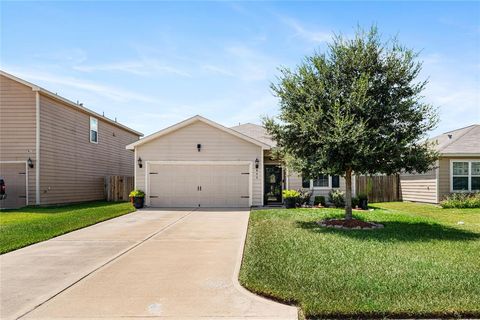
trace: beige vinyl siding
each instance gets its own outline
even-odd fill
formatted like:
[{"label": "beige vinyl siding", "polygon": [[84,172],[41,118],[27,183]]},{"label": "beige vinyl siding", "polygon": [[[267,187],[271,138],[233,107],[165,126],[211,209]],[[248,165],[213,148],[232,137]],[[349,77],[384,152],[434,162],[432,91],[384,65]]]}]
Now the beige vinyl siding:
[{"label": "beige vinyl siding", "polygon": [[[0,75],[0,161],[27,161],[30,157],[36,166],[36,103],[35,92],[29,87]],[[28,168],[28,180],[29,205],[35,204],[35,168]]]},{"label": "beige vinyl siding", "polygon": [[[262,184],[263,180],[262,175],[263,162],[262,149],[260,146],[251,143],[200,121],[196,122],[144,144],[137,146],[137,157],[141,157],[144,163],[148,161],[247,161],[254,162],[257,158],[261,161],[258,170],[255,169],[253,164],[252,189],[252,205],[257,206],[262,205]],[[136,186],[138,189],[145,190],[145,174],[146,164],[141,168],[136,167]],[[201,152],[197,152],[197,143],[202,145]]]},{"label": "beige vinyl siding", "polygon": [[404,174],[400,175],[400,186],[401,190],[402,200],[407,201],[433,203],[437,203],[437,188],[436,171],[435,169],[423,174]]},{"label": "beige vinyl siding", "polygon": [[[289,189],[300,190],[298,189],[303,189],[307,190],[309,189],[303,188],[302,187],[302,179],[301,174],[299,174],[295,172],[291,172],[288,177],[289,185]],[[314,188],[310,191],[312,191],[312,197],[319,195],[325,196],[327,200],[328,199],[328,195],[332,188],[330,188],[322,189]],[[342,177],[339,178],[340,185],[338,189],[344,192],[346,191],[345,179]]]},{"label": "beige vinyl siding", "polygon": [[439,161],[439,201],[441,201],[445,195],[451,194],[450,187],[450,160],[470,160],[474,159],[480,161],[480,157],[467,157],[461,156],[463,157],[441,157]]},{"label": "beige vinyl siding", "polygon": [[113,125],[98,118],[98,144],[90,143],[89,137],[90,123],[90,115],[51,98],[41,95],[40,102],[40,147],[41,169],[40,188],[41,204],[51,204],[97,200],[104,199],[104,177],[108,175],[121,175],[134,176],[134,152],[124,149],[126,145],[139,140],[136,135]]}]

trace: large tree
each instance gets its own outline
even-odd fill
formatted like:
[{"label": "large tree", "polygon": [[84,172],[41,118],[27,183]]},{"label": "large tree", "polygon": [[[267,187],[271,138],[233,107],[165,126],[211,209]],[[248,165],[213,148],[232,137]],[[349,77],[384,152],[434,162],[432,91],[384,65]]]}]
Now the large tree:
[{"label": "large tree", "polygon": [[399,44],[396,38],[382,41],[376,26],[367,31],[359,28],[352,40],[339,36],[334,36],[325,53],[317,53],[307,58],[295,69],[281,68],[278,82],[270,86],[280,102],[280,112],[277,118],[264,118],[264,125],[277,142],[277,152],[287,159],[288,165],[308,178],[314,178],[321,174],[340,175],[346,179],[345,208],[345,219],[352,219],[351,194],[352,174],[371,174],[376,173],[393,174],[401,172],[424,172],[432,168],[437,156],[431,145],[425,141],[426,133],[436,126],[438,118],[436,108],[424,102],[421,94],[428,81],[417,81],[421,68],[417,53]]}]

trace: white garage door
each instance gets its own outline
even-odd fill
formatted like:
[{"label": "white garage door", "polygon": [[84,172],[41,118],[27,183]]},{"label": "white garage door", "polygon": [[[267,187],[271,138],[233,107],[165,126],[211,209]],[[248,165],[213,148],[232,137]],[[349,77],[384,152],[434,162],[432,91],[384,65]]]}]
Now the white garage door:
[{"label": "white garage door", "polygon": [[153,165],[149,165],[149,194],[150,206],[157,207],[249,207],[250,203],[249,184],[250,178],[248,165],[204,165],[200,164],[190,165],[176,165],[157,164]]}]

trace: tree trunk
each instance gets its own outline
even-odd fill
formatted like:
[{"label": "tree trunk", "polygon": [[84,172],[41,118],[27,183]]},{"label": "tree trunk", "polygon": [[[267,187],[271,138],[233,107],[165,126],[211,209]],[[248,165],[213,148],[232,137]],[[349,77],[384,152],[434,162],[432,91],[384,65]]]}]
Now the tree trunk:
[{"label": "tree trunk", "polygon": [[351,220],[352,218],[352,170],[353,169],[349,168],[346,171],[345,177],[346,183],[345,204],[345,219],[347,220]]}]

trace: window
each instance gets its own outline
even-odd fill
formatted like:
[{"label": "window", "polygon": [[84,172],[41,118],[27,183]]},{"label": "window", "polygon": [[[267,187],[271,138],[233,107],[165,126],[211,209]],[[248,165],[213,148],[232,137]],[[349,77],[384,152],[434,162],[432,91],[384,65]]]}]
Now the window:
[{"label": "window", "polygon": [[322,189],[339,188],[340,186],[340,178],[338,175],[332,176],[325,175],[321,175],[317,178],[312,180],[311,179],[303,178],[302,176],[302,188],[307,188],[311,189],[313,188],[318,189]]},{"label": "window", "polygon": [[315,187],[324,188],[328,188],[329,186],[329,176],[327,175],[320,175],[318,178],[314,179],[313,180],[313,185],[314,189]]},{"label": "window", "polygon": [[452,161],[451,166],[451,191],[476,191],[480,190],[480,161],[470,161],[467,160],[463,161]]},{"label": "window", "polygon": [[98,121],[96,118],[90,117],[90,142],[93,143],[98,143]]},{"label": "window", "polygon": [[480,190],[480,162],[471,162],[471,189],[472,191],[476,191]]}]

